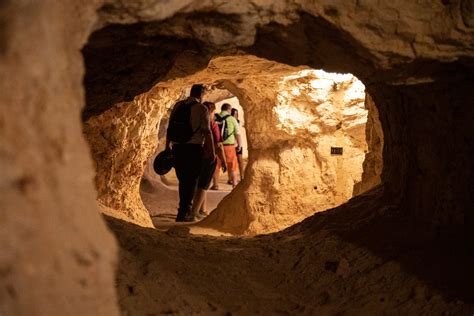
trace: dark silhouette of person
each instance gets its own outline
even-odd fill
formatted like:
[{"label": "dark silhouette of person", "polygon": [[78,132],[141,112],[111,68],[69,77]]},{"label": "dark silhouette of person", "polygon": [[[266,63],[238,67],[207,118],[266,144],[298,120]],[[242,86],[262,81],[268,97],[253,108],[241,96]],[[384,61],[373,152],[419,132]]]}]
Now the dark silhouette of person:
[{"label": "dark silhouette of person", "polygon": [[191,222],[196,220],[191,211],[193,198],[197,185],[203,160],[213,161],[216,159],[214,150],[214,146],[210,126],[209,113],[206,107],[201,103],[201,99],[204,92],[204,85],[196,84],[191,87],[190,97],[184,101],[177,102],[174,106],[172,111],[171,118],[178,107],[185,105],[191,106],[190,113],[190,122],[193,133],[191,137],[188,141],[180,143],[170,141],[169,136],[169,126],[167,132],[166,145],[166,149],[173,151],[173,163],[179,183],[179,202],[178,213],[176,219],[177,222]]}]

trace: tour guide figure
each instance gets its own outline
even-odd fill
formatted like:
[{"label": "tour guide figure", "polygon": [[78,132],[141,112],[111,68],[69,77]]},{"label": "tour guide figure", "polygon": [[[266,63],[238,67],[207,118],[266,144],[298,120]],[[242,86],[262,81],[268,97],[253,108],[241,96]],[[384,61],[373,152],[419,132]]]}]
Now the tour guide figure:
[{"label": "tour guide figure", "polygon": [[[178,213],[176,219],[177,222],[190,222],[196,220],[191,212],[192,201],[197,185],[203,159],[208,159],[213,162],[216,159],[210,125],[208,109],[201,103],[201,99],[204,92],[204,86],[200,84],[194,84],[191,89],[190,96],[186,100],[177,102],[173,107],[170,117],[170,122],[167,130],[166,145],[166,150],[172,150],[173,156],[173,163],[179,183],[179,204]],[[188,135],[183,136],[182,133],[187,130]]]}]

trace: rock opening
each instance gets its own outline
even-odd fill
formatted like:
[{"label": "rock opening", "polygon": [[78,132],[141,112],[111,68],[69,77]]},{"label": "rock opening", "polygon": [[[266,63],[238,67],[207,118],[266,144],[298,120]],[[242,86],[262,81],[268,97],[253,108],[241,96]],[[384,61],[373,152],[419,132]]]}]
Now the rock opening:
[{"label": "rock opening", "polygon": [[[219,314],[342,314],[471,314],[474,307],[473,291],[474,189],[472,156],[474,144],[472,94],[474,67],[473,10],[469,0],[393,2],[356,1],[351,3],[297,0],[281,1],[179,1],[78,0],[72,1],[3,1],[1,6],[0,67],[1,208],[0,307],[1,315],[102,314],[109,315],[142,313]],[[280,232],[252,238],[193,237],[180,227],[163,233],[149,228],[153,225],[138,193],[144,166],[129,161],[146,162],[156,148],[156,125],[170,104],[160,107],[155,99],[176,100],[181,92],[165,84],[173,79],[185,86],[190,77],[200,81],[219,79],[240,101],[250,119],[255,109],[278,126],[278,115],[272,109],[276,96],[252,84],[251,75],[239,79],[235,73],[248,74],[258,67],[287,76],[289,67],[323,69],[331,72],[352,73],[366,84],[368,107],[376,105],[383,132],[383,169],[379,179],[375,175],[382,165],[368,162],[356,191],[364,193],[329,211],[317,214]],[[250,163],[261,173],[252,176],[272,190],[273,162],[266,155],[267,130],[257,130],[249,119]],[[208,225],[218,224],[237,234],[276,227],[251,213],[229,208],[227,214],[209,218]],[[249,64],[233,72],[219,73],[215,64],[236,58],[251,58]],[[99,215],[98,202],[127,221],[105,216],[109,231]],[[236,197],[252,185],[244,182],[228,198]],[[85,138],[96,140],[89,153],[81,129],[83,115]],[[382,150],[381,143],[374,138],[367,143]],[[266,76],[268,87],[278,83]],[[285,126],[291,131],[292,121],[283,120]],[[229,214],[241,221],[225,221]],[[365,132],[381,136],[376,128]],[[380,186],[366,190],[380,180]],[[269,192],[253,192],[263,197]],[[123,150],[101,150],[112,147]]]},{"label": "rock opening", "polygon": [[[283,229],[311,215],[337,206],[378,184],[381,174],[383,138],[376,110],[361,81],[349,74],[334,74],[321,71],[287,66],[249,55],[212,58],[207,68],[195,74],[161,83],[128,103],[119,104],[86,121],[84,130],[90,142],[94,159],[98,165],[96,181],[99,193],[99,200],[107,214],[149,226],[148,214],[140,200],[139,187],[142,182],[142,192],[152,216],[165,213],[166,218],[171,219],[177,204],[176,191],[161,184],[162,180],[153,174],[151,163],[164,144],[163,136],[170,107],[187,94],[183,88],[202,81],[212,87],[203,100],[216,101],[234,95],[238,95],[248,123],[248,170],[244,180],[227,198],[220,194],[215,199],[223,199],[214,212],[198,226],[234,234],[250,234],[267,233]],[[362,179],[363,161],[366,160],[366,177]],[[368,109],[372,111],[370,124],[366,126]],[[150,149],[158,143],[157,151]],[[365,136],[369,136],[370,150]],[[138,177],[144,170],[145,178]]]}]

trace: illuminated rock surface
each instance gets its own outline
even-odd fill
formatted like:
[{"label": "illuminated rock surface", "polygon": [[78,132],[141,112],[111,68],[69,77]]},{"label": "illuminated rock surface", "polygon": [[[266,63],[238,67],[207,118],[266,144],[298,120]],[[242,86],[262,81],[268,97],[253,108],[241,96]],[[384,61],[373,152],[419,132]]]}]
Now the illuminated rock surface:
[{"label": "illuminated rock surface", "polygon": [[[300,70],[250,56],[214,58],[207,69],[192,76],[160,84],[148,93],[138,97],[134,102],[122,104],[88,120],[85,125],[85,133],[90,143],[97,170],[96,182],[101,204],[118,211],[106,213],[149,227],[148,214],[140,200],[139,187],[145,164],[154,151],[158,138],[157,127],[163,115],[194,82],[226,86],[241,98],[246,115],[250,156],[246,178],[202,225],[226,232],[237,234],[267,233],[285,228],[316,212],[337,206],[352,197],[354,184],[361,181],[362,165],[367,149],[365,138],[365,124],[368,112],[364,109],[365,91],[363,84],[351,75],[331,74],[322,71]],[[343,155],[331,155],[331,147],[343,147]],[[206,95],[205,100],[214,99],[213,95]],[[160,193],[155,198],[160,201]]]},{"label": "illuminated rock surface", "polygon": [[[473,120],[472,93],[474,65],[473,9],[470,0],[436,1],[352,1],[193,1],[124,1],[3,1],[1,6],[0,67],[1,208],[0,217],[0,314],[5,315],[114,315],[122,313],[233,314],[346,314],[470,315],[474,309],[472,244],[474,239]],[[188,237],[186,228],[177,227],[165,233],[108,218],[109,224],[121,244],[118,256],[112,236],[99,217],[93,178],[95,167],[81,132],[82,120],[108,127],[126,117],[116,117],[115,107],[123,107],[123,112],[141,116],[149,112],[151,104],[138,108],[127,102],[169,79],[185,78],[206,68],[210,59],[220,54],[227,56],[251,54],[283,64],[353,74],[363,81],[377,108],[383,132],[383,170],[377,187],[328,212],[319,213],[282,232],[253,238]],[[270,170],[257,178],[265,186],[276,178],[277,163],[264,157],[264,138],[254,143],[256,170]],[[140,133],[141,128],[151,133],[156,127],[130,124],[130,129],[116,129],[128,137],[114,136],[107,138],[118,143]],[[126,162],[104,156],[105,167],[123,168],[123,174],[138,178],[141,167],[128,169]],[[152,141],[134,145],[140,160],[153,150]],[[242,95],[228,87],[246,105],[258,87],[247,87]],[[381,166],[371,162],[361,178],[372,179]],[[124,215],[146,226],[149,220],[132,210]],[[373,127],[369,144],[380,144],[378,127]],[[252,217],[234,223],[236,229],[256,220]],[[137,206],[136,194],[127,196],[128,206]],[[163,87],[163,92],[177,99],[177,92]],[[274,111],[266,111],[268,121],[277,117]],[[122,153],[116,157],[133,157],[133,153]],[[274,104],[260,104],[270,110]],[[298,149],[302,156],[310,151]]]}]

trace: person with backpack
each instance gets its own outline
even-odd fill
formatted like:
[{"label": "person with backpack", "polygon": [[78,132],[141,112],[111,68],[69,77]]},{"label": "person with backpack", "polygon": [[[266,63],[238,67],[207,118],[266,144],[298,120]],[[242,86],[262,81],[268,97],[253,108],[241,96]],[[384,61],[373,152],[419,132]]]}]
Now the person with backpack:
[{"label": "person with backpack", "polygon": [[[231,105],[225,102],[221,107],[221,112],[215,116],[215,120],[220,130],[222,136],[224,148],[226,164],[232,186],[233,188],[237,183],[235,171],[237,167],[237,160],[236,151],[240,151],[242,147],[242,141],[237,120],[232,116],[230,115]],[[219,190],[218,180],[219,178],[219,170],[222,163],[219,159],[218,165],[214,174],[212,190]]]},{"label": "person with backpack", "polygon": [[201,103],[201,99],[204,92],[204,85],[196,84],[191,87],[190,97],[185,100],[178,102],[174,105],[170,116],[166,139],[166,149],[172,151],[173,155],[173,163],[179,183],[179,202],[178,213],[176,219],[177,222],[191,222],[196,220],[192,213],[192,202],[201,170],[202,163],[212,161],[216,159],[210,126],[209,113],[206,107]]}]

